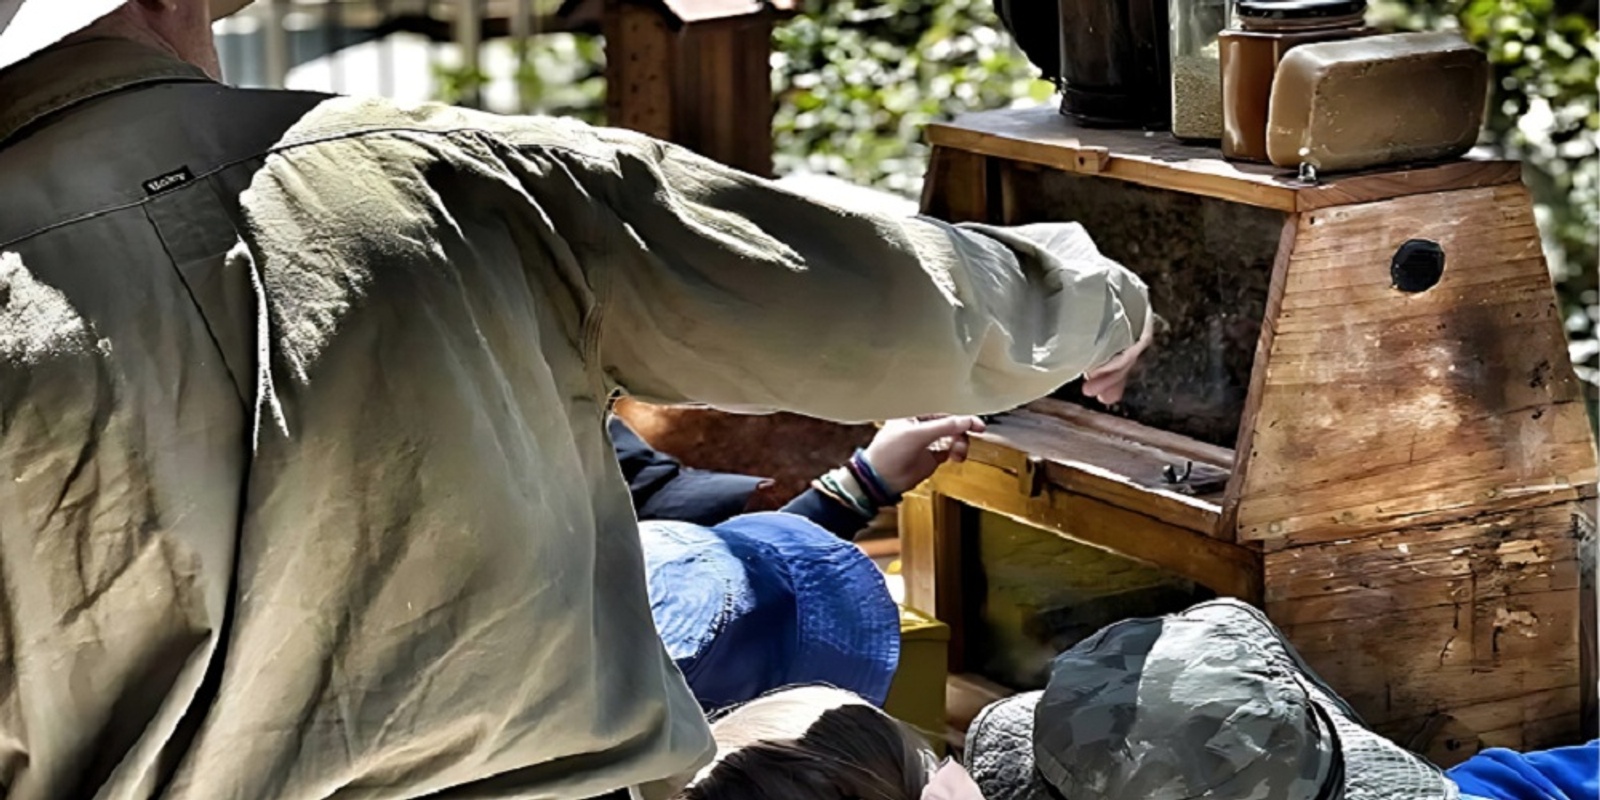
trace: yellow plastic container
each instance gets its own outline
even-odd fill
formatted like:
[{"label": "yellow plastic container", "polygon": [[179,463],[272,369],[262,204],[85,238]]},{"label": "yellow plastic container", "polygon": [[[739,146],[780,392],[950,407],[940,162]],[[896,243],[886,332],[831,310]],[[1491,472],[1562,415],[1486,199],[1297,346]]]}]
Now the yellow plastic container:
[{"label": "yellow plastic container", "polygon": [[948,649],[950,634],[948,626],[913,609],[901,605],[901,652],[899,664],[888,694],[885,709],[890,715],[922,731],[941,758],[945,753],[945,690],[948,667]]}]

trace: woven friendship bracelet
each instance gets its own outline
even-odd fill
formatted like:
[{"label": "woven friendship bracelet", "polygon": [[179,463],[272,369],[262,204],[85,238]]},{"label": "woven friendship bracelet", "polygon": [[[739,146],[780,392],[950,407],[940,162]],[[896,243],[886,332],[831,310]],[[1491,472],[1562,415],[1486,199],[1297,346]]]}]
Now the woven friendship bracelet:
[{"label": "woven friendship bracelet", "polygon": [[877,504],[869,497],[849,470],[841,467],[819,477],[813,486],[865,517],[871,517],[877,514]]},{"label": "woven friendship bracelet", "polygon": [[881,477],[866,458],[863,450],[857,449],[851,458],[849,465],[852,473],[868,494],[879,507],[886,507],[898,504],[902,498],[902,494],[891,491]]}]

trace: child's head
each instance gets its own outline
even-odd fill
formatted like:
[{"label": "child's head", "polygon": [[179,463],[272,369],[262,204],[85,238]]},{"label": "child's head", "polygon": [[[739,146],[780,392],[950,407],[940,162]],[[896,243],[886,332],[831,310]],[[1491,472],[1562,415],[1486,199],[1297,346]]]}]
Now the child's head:
[{"label": "child's head", "polygon": [[849,692],[825,687],[799,687],[776,692],[742,706],[713,723],[712,729],[719,750],[716,757],[679,796],[680,800],[919,800],[936,764],[932,752],[915,732]]}]

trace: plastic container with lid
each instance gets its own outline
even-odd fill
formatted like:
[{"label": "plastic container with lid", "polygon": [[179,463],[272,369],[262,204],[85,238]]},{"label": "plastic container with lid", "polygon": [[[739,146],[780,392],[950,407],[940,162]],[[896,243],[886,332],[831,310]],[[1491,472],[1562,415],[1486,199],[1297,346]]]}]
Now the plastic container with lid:
[{"label": "plastic container with lid", "polygon": [[1170,0],[1169,12],[1172,83],[1171,104],[1171,130],[1179,139],[1216,142],[1222,137],[1222,85],[1218,37],[1228,26],[1229,0]]},{"label": "plastic container with lid", "polygon": [[1300,44],[1353,38],[1373,33],[1365,26],[1366,0],[1234,0],[1232,25],[1218,36],[1219,56],[1222,78],[1222,148],[1225,158],[1263,162],[1267,161],[1266,133],[1273,78],[1279,63],[1287,51]]}]

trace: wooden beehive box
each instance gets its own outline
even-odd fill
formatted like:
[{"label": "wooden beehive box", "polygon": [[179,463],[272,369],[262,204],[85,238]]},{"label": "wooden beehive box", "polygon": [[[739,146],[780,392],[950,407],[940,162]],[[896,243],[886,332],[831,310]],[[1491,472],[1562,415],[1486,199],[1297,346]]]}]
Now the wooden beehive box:
[{"label": "wooden beehive box", "polygon": [[1208,590],[1261,604],[1317,669],[1380,731],[1448,765],[1487,745],[1529,748],[1576,741],[1595,725],[1593,533],[1596,466],[1593,433],[1572,368],[1529,197],[1514,161],[1465,161],[1304,182],[1274,169],[1232,166],[1209,150],[1176,145],[1167,135],[1077,130],[1049,109],[982,113],[929,129],[933,146],[924,211],[949,220],[1013,223],[1069,219],[1084,223],[1104,251],[1143,276],[1166,323],[1122,407],[1098,409],[1074,390],[999,418],[973,447],[969,463],[944,468],[901,508],[908,603],[934,612],[952,627],[951,672],[971,671],[994,658],[974,644],[992,639],[984,547],[974,508],[1135,560]]}]

